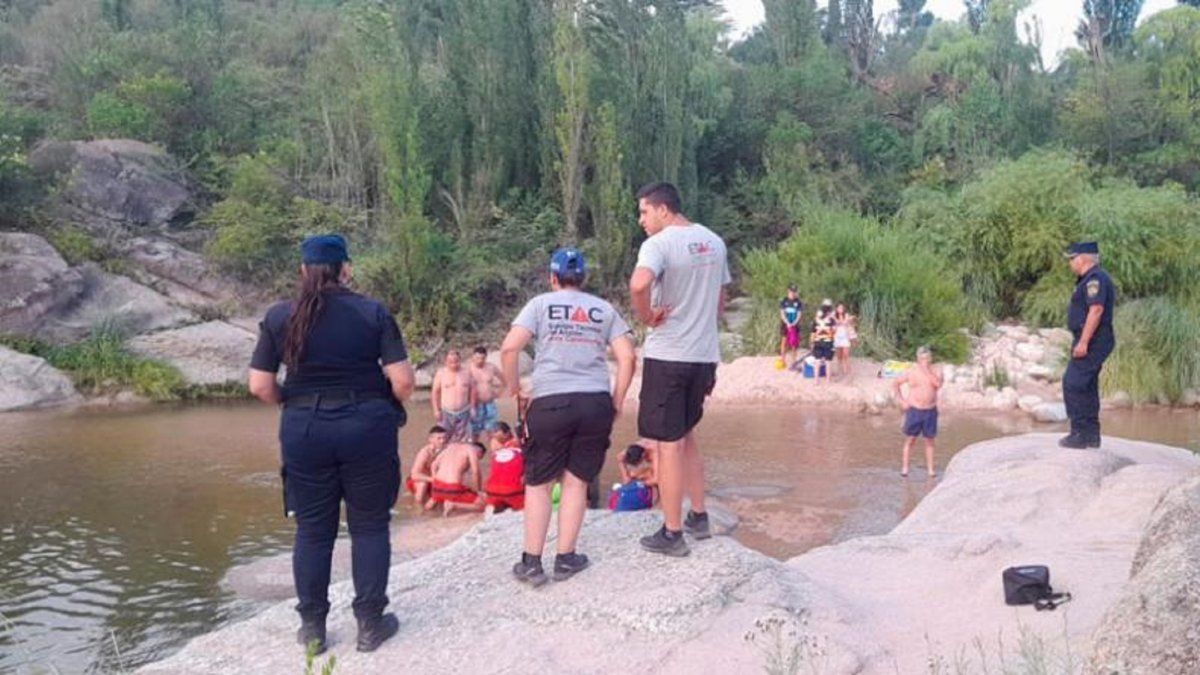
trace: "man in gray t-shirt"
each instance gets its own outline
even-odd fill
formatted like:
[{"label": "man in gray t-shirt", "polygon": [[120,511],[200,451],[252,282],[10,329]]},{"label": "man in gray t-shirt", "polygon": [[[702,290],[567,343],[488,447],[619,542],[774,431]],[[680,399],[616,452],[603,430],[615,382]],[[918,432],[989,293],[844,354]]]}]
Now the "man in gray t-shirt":
[{"label": "man in gray t-shirt", "polygon": [[[726,247],[720,237],[702,225],[693,223],[682,214],[678,190],[669,183],[653,183],[638,191],[639,221],[649,237],[642,245],[630,284],[631,300],[636,316],[651,329],[644,346],[643,374],[638,419],[639,435],[658,442],[658,478],[665,525],[655,534],[642,538],[641,543],[646,550],[677,556],[690,552],[682,536],[684,528],[699,540],[711,536],[705,506],[704,467],[693,431],[703,415],[703,403],[715,384],[716,366],[720,359],[717,322],[724,306],[724,286],[730,282]],[[683,519],[682,500],[685,487],[693,508]]]},{"label": "man in gray t-shirt", "polygon": [[[620,412],[636,367],[636,356],[628,325],[609,302],[580,290],[586,278],[586,263],[578,249],[561,249],[552,256],[550,281],[553,291],[533,298],[515,318],[501,348],[502,365],[511,395],[519,395],[518,356],[531,341],[537,346],[532,379],[533,392],[526,419],[529,440],[525,452],[525,476],[524,553],[512,570],[517,580],[537,586],[548,580],[540,562],[551,517],[551,486],[562,480],[556,560],[553,573],[556,580],[564,580],[588,567],[587,557],[574,551],[586,508],[588,484],[600,475],[615,418]],[[617,363],[616,383],[611,383],[606,354],[610,346]]]}]

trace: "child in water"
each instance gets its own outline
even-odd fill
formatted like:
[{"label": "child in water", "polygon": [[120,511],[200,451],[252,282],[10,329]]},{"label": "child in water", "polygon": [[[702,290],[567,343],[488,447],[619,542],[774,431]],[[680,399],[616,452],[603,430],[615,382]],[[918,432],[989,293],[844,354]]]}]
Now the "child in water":
[{"label": "child in water", "polygon": [[623,483],[615,485],[609,500],[609,509],[616,511],[632,511],[652,508],[657,501],[657,488],[655,454],[651,448],[652,442],[640,441],[629,446],[619,456],[619,467]]}]

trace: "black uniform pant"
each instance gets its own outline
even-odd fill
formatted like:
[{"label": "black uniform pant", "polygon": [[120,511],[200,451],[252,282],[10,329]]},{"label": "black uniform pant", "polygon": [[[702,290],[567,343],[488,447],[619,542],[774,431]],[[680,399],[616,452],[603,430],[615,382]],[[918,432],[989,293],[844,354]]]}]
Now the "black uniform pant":
[{"label": "black uniform pant", "polygon": [[399,409],[388,399],[374,399],[328,405],[322,402],[312,407],[284,407],[280,428],[287,509],[295,513],[297,527],[293,552],[293,573],[298,600],[297,611],[305,618],[322,619],[329,610],[328,591],[332,553],[338,530],[341,503],[344,499],[352,550],[352,575],[356,595],[352,607],[357,618],[379,617],[388,602],[386,591],[390,561],[389,515],[398,495],[400,476],[398,449],[398,429],[402,418]]},{"label": "black uniform pant", "polygon": [[1071,434],[1085,438],[1099,438],[1100,434],[1099,412],[1100,408],[1099,379],[1102,366],[1113,350],[1114,343],[1094,340],[1090,343],[1087,356],[1081,359],[1071,358],[1062,380],[1064,402],[1071,427]]}]

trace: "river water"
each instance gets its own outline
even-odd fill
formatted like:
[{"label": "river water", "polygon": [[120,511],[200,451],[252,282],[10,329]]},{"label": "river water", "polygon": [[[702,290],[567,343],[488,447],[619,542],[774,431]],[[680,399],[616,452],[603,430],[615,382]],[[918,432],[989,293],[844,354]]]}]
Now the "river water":
[{"label": "river water", "polygon": [[[276,410],[264,406],[239,403],[126,410],[54,411],[0,415],[0,672],[74,672],[126,670],[169,654],[192,637],[259,611],[263,605],[235,597],[219,583],[230,567],[289,549],[292,525],[282,517],[277,473]],[[902,519],[934,484],[923,477],[920,453],[909,480],[898,477],[898,420],[895,415],[873,417],[816,408],[711,407],[700,429],[700,443],[707,460],[712,494],[742,518],[736,537],[745,544],[780,559],[857,535],[887,532]],[[1200,414],[1153,410],[1105,412],[1105,432],[1200,450]],[[1031,423],[1013,416],[943,415],[938,461],[941,467],[958,450],[975,441],[1032,430]],[[406,467],[432,420],[426,402],[410,406],[410,424],[402,431],[402,457]],[[635,439],[631,414],[619,422],[613,445],[622,445]],[[406,499],[400,518],[425,518]],[[616,471],[610,461],[604,482],[613,482]]]}]

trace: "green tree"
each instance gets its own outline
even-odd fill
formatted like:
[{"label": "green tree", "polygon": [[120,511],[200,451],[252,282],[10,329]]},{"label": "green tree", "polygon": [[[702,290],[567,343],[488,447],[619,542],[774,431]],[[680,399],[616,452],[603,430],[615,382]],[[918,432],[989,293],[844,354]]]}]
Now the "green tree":
[{"label": "green tree", "polygon": [[581,31],[578,27],[579,12],[573,1],[563,1],[556,25],[554,39],[554,58],[556,79],[563,103],[555,115],[555,133],[559,148],[559,157],[556,165],[562,199],[562,209],[566,223],[565,237],[569,241],[576,241],[579,233],[577,222],[582,205],[589,98],[591,59]]}]

